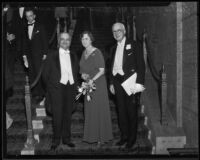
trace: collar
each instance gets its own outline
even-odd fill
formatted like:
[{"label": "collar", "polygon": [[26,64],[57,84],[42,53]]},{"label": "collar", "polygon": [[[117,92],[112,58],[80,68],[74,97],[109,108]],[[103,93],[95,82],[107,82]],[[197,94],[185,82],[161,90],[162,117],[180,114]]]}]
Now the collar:
[{"label": "collar", "polygon": [[35,22],[35,21],[34,19],[32,23],[29,23],[28,21],[28,25],[34,24]]},{"label": "collar", "polygon": [[117,42],[118,45],[124,46],[126,39],[126,37],[124,37],[121,42]]},{"label": "collar", "polygon": [[62,48],[59,48],[59,53],[63,54],[66,55],[64,54],[69,54],[70,53],[69,49],[66,50]]},{"label": "collar", "polygon": [[24,7],[19,7],[19,10],[24,10]]}]

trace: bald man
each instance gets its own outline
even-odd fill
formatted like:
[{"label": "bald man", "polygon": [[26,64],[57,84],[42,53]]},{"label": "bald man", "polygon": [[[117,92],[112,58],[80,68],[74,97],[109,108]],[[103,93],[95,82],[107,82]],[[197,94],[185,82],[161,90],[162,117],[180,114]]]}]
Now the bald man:
[{"label": "bald man", "polygon": [[73,108],[75,104],[75,97],[77,85],[78,64],[76,56],[73,52],[69,50],[71,42],[71,36],[67,33],[61,33],[59,39],[59,48],[56,52],[49,53],[46,60],[43,73],[43,78],[46,84],[47,95],[47,101],[50,102],[52,112],[53,120],[53,134],[54,132],[53,142],[51,148],[52,150],[56,150],[62,139],[62,143],[67,145],[70,147],[76,147],[71,141],[71,117]]},{"label": "bald man", "polygon": [[[137,76],[136,82],[139,88],[143,88],[145,73],[145,65],[143,57],[142,46],[135,41],[126,38],[126,31],[125,26],[121,23],[115,23],[112,27],[113,36],[117,43],[111,49],[111,56],[110,79],[110,92],[116,96],[116,101],[118,112],[119,123],[119,127],[121,132],[121,139],[115,144],[119,146],[125,145],[125,148],[129,149],[133,147],[136,141],[137,135],[137,126],[138,122],[137,107],[135,103],[135,94],[128,95],[122,87],[121,84],[132,75],[136,72]],[[133,92],[134,94],[134,89]]]}]

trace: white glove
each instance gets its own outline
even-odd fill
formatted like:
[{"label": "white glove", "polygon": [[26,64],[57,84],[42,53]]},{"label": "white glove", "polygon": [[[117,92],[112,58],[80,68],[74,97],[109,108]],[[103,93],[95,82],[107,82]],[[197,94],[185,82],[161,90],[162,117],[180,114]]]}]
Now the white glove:
[{"label": "white glove", "polygon": [[45,60],[47,56],[48,55],[43,55],[42,61],[43,60]]},{"label": "white glove", "polygon": [[145,89],[143,85],[136,83],[134,87],[135,88],[131,88],[131,92],[134,94],[139,92],[143,92]]},{"label": "white glove", "polygon": [[25,56],[23,56],[24,64],[27,69],[29,67],[27,57]]}]

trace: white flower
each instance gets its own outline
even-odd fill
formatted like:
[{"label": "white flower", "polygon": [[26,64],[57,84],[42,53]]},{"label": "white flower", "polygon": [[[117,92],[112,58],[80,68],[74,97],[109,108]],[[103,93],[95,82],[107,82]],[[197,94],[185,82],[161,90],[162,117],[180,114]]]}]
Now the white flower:
[{"label": "white flower", "polygon": [[84,90],[83,93],[84,96],[86,94],[86,90]]},{"label": "white flower", "polygon": [[131,48],[131,44],[127,44],[126,46],[126,50],[132,49]]},{"label": "white flower", "polygon": [[83,90],[83,88],[78,88],[78,92],[82,92]]},{"label": "white flower", "polygon": [[90,95],[87,95],[87,100],[90,101],[91,99]]}]

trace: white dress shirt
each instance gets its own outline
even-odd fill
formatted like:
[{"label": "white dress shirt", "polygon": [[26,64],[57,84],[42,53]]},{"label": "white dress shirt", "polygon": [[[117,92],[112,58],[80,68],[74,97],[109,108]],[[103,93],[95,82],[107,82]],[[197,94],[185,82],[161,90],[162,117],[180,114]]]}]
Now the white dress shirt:
[{"label": "white dress shirt", "polygon": [[20,7],[19,10],[20,17],[23,18],[24,8],[25,7]]},{"label": "white dress shirt", "polygon": [[59,55],[61,70],[61,76],[60,83],[64,84],[65,86],[68,82],[69,80],[70,85],[74,84],[73,73],[72,75],[71,61],[69,52],[71,51],[67,50],[64,50],[63,48],[59,48]]},{"label": "white dress shirt", "polygon": [[[29,38],[31,41],[33,29],[34,28],[34,24],[33,25],[29,25],[28,28],[28,32]],[[34,20],[31,24],[33,23],[35,23],[35,22]],[[28,21],[28,24],[30,24],[30,23]]]},{"label": "white dress shirt", "polygon": [[118,74],[123,75],[124,75],[124,72],[122,68],[123,61],[123,57],[124,47],[126,38],[125,36],[121,42],[118,42],[118,43],[116,51],[115,59],[114,61],[113,72],[112,72],[114,76],[118,73]]}]

